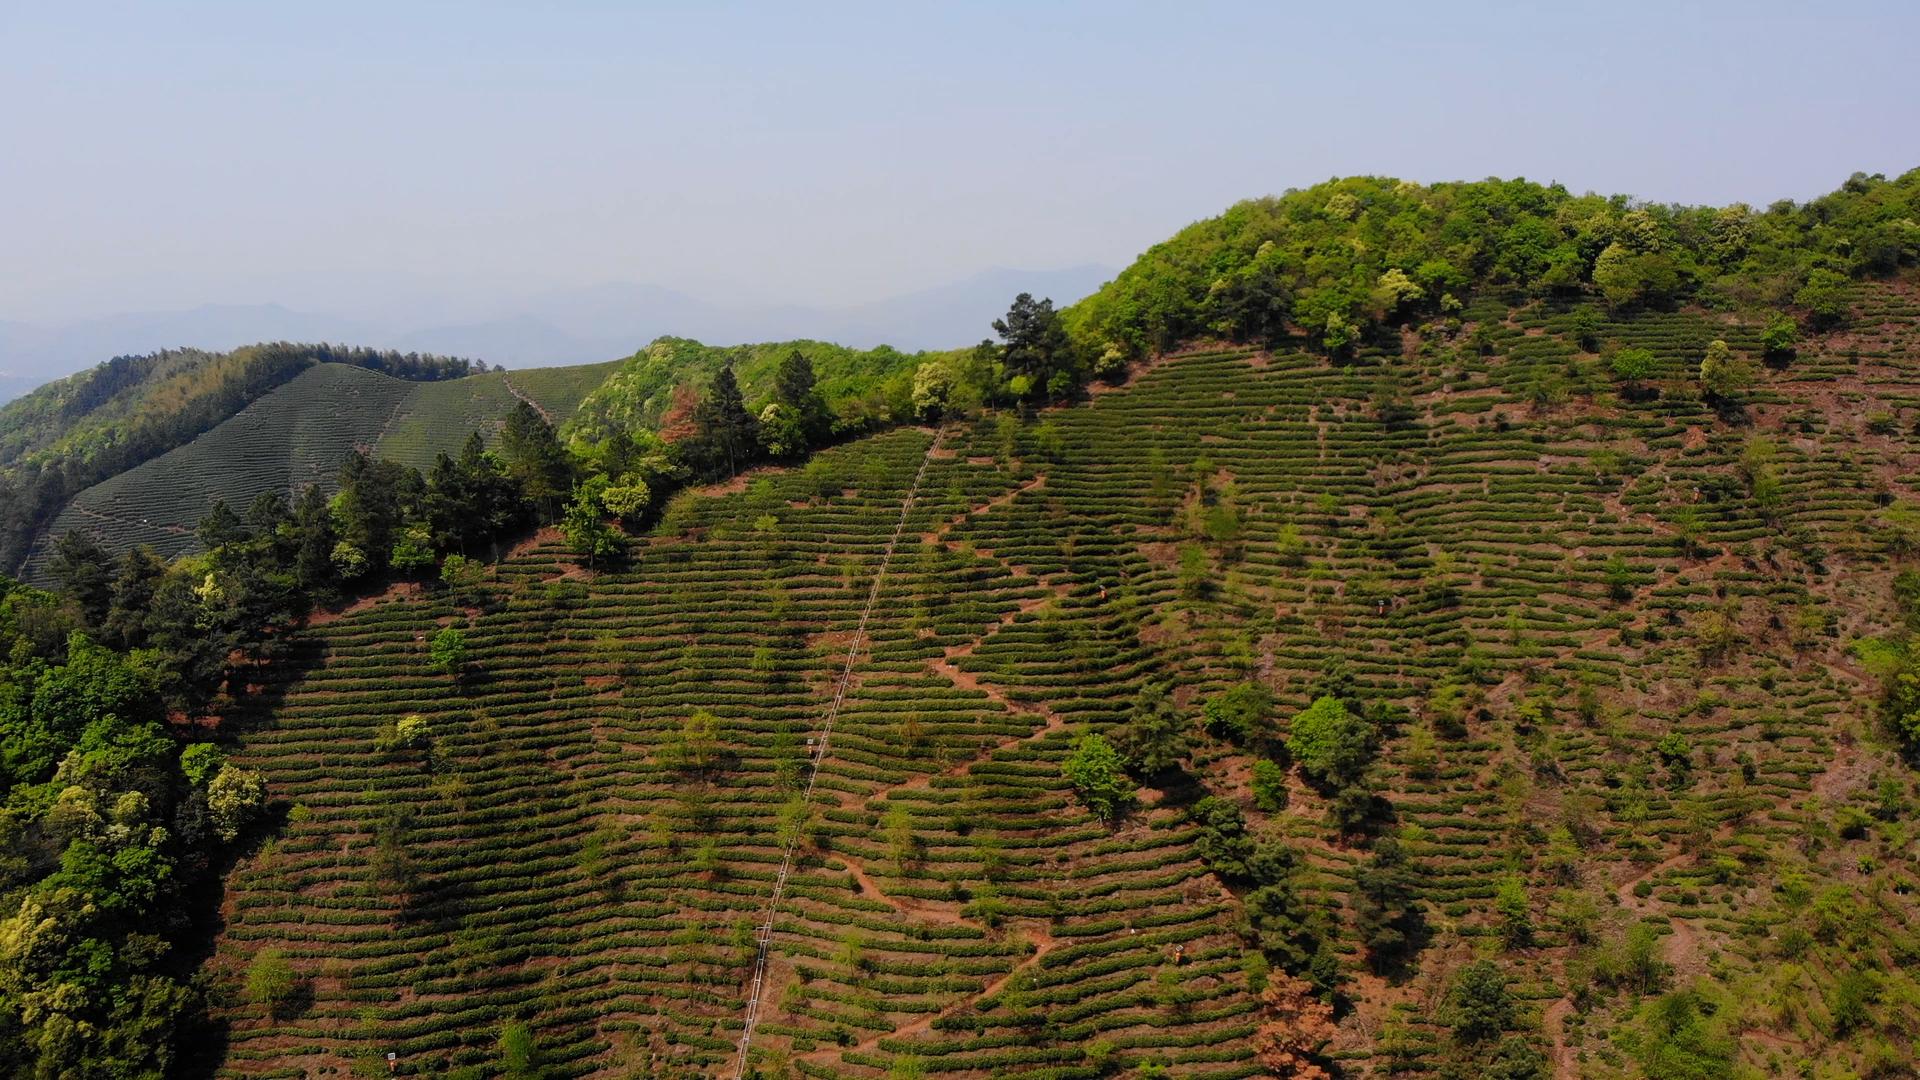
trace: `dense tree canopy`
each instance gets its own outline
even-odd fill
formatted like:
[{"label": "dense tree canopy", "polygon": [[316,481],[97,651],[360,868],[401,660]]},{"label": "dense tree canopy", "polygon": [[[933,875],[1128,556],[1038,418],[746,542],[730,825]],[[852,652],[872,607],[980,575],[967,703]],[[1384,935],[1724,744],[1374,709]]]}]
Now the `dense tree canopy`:
[{"label": "dense tree canopy", "polygon": [[177,1034],[198,1008],[173,952],[188,924],[181,893],[203,869],[211,850],[236,841],[260,812],[267,796],[259,774],[226,763],[206,744],[183,745],[164,728],[160,681],[148,658],[111,649],[76,628],[62,641],[28,630],[33,624],[80,622],[77,606],[0,578],[0,789],[7,858],[0,863],[0,1058],[10,1075],[101,1077],[164,1076],[178,1055]]},{"label": "dense tree canopy", "polygon": [[1857,175],[1838,191],[1805,204],[1782,202],[1762,210],[1644,204],[1518,180],[1425,184],[1359,176],[1238,204],[1221,216],[1197,223],[1145,253],[1110,284],[1066,312],[1066,324],[1082,349],[1138,356],[1195,337],[1216,336],[1257,343],[1293,332],[1338,352],[1417,313],[1448,314],[1476,290],[1495,289],[1525,297],[1593,292],[1615,307],[1656,307],[1688,298],[1719,306],[1796,305],[1818,322],[1839,318],[1847,277],[1881,275],[1920,261],[1920,169],[1893,179]]}]

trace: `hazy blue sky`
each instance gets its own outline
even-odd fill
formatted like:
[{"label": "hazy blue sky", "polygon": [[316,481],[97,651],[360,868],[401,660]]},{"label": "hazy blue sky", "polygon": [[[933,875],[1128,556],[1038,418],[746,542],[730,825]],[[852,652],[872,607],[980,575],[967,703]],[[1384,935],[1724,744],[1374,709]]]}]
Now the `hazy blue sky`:
[{"label": "hazy blue sky", "polygon": [[1897,172],[1920,163],[1920,5],[1610,3],[1583,14],[1551,4],[1005,3],[618,3],[182,2],[133,4],[0,0],[0,317],[30,319],[199,302],[369,303],[433,285],[476,292],[634,280],[761,301],[839,303],[946,282],[990,266],[1122,265],[1143,247],[1239,198],[1372,171],[1426,180],[1516,175],[1667,201],[1760,203],[1828,191],[1853,170]]}]

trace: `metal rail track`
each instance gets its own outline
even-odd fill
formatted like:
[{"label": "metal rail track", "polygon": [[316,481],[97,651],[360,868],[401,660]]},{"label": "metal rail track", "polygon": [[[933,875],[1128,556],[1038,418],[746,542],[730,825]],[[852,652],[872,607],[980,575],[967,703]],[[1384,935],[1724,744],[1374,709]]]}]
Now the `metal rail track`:
[{"label": "metal rail track", "polygon": [[[832,701],[811,746],[804,795],[810,802],[821,764],[826,757],[833,726],[844,702],[851,677],[866,635],[866,628],[926,470],[944,432],[936,431],[907,492],[893,531],[884,550],[839,675]],[[732,1080],[744,1080],[753,1038],[762,1003],[775,920],[790,874],[799,841],[797,836],[787,840],[764,916],[756,931],[756,955]]]}]

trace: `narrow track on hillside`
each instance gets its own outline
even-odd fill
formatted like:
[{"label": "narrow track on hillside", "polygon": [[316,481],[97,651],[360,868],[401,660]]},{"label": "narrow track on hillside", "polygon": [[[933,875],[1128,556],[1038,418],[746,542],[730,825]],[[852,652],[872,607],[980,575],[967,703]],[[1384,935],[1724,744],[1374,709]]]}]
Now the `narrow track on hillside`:
[{"label": "narrow track on hillside", "polygon": [[557,425],[553,416],[542,404],[524,392],[513,384],[509,376],[503,370],[502,375],[502,386],[516,399],[532,407],[547,423]]},{"label": "narrow track on hillside", "polygon": [[[817,734],[812,738],[804,794],[810,802],[820,768],[827,754],[832,728],[842,707],[862,647],[873,608],[877,603],[892,557],[902,535],[926,471],[945,432],[937,429],[904,497],[895,527],[884,549],[836,683],[833,698]],[[762,1003],[774,926],[799,842],[797,835],[786,842],[762,922],[756,930],[756,952],[733,1080],[743,1080],[750,1054],[751,1043]]]}]

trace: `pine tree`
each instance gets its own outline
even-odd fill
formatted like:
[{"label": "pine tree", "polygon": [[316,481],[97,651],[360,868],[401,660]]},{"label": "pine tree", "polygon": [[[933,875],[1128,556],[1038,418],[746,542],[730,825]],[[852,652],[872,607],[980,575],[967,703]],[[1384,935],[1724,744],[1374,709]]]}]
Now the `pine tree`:
[{"label": "pine tree", "polygon": [[331,591],[333,570],[332,555],[337,538],[328,501],[316,484],[304,489],[294,514],[294,532],[297,543],[294,565],[296,581],[302,590],[313,596]]},{"label": "pine tree", "polygon": [[224,499],[216,498],[211,508],[198,524],[195,534],[204,547],[211,550],[246,538],[247,531],[241,518],[234,513]]},{"label": "pine tree", "polygon": [[1170,695],[1168,685],[1162,682],[1149,682],[1137,695],[1129,720],[1115,735],[1114,745],[1141,777],[1152,778],[1176,767],[1189,751],[1189,745],[1185,730],[1185,721]]},{"label": "pine tree", "polygon": [[526,497],[537,505],[542,522],[555,520],[571,490],[572,462],[568,452],[558,441],[551,424],[528,402],[521,400],[509,414],[500,436],[501,451],[508,464],[509,472],[520,484]]},{"label": "pine tree", "polygon": [[747,409],[731,363],[722,366],[715,375],[708,393],[696,411],[697,434],[693,441],[697,458],[696,467],[713,478],[734,476],[751,458],[758,443],[757,422]]},{"label": "pine tree", "polygon": [[1024,399],[1065,396],[1077,383],[1072,346],[1064,326],[1050,299],[1036,301],[1029,293],[1021,293],[1015,299],[1006,316],[991,324],[1002,340],[1000,359],[1011,376],[1010,388],[1015,396]]},{"label": "pine tree", "polygon": [[53,575],[76,601],[87,626],[99,627],[106,619],[112,601],[112,574],[109,554],[91,535],[78,531],[70,531],[61,535],[55,544],[54,556],[50,568]]},{"label": "pine tree", "polygon": [[1330,1075],[1315,1059],[1318,1051],[1336,1035],[1332,1007],[1318,998],[1310,982],[1282,973],[1274,973],[1262,993],[1261,1024],[1254,1034],[1251,1044],[1258,1059],[1272,1076],[1304,1080],[1329,1080]]},{"label": "pine tree", "polygon": [[117,647],[129,649],[145,646],[147,640],[155,595],[166,574],[166,566],[149,548],[139,547],[125,551],[119,561],[119,568],[114,582],[111,608],[104,627],[105,638]]},{"label": "pine tree", "polygon": [[427,485],[424,507],[437,547],[465,554],[473,553],[475,544],[492,541],[522,525],[525,520],[525,501],[520,483],[507,473],[496,455],[488,452],[478,431],[471,433],[457,460],[442,454],[436,461]]},{"label": "pine tree", "polygon": [[1355,904],[1358,928],[1368,952],[1368,961],[1377,973],[1396,968],[1417,944],[1424,921],[1418,904],[1413,870],[1402,848],[1394,838],[1386,837],[1376,842],[1372,858],[1357,873]]},{"label": "pine tree", "polygon": [[832,432],[833,416],[817,386],[816,374],[810,360],[799,349],[793,349],[781,362],[775,374],[774,402],[793,410],[800,419],[801,429],[810,448],[824,442]]}]

